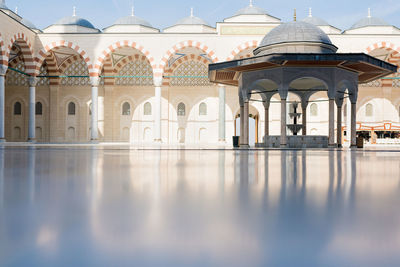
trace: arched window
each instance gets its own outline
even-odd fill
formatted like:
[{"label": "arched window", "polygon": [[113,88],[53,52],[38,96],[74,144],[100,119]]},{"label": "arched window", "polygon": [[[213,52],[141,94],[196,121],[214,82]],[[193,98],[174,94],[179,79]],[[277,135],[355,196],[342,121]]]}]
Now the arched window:
[{"label": "arched window", "polygon": [[310,107],[310,112],[311,116],[318,116],[318,107],[316,103],[312,103]]},{"label": "arched window", "polygon": [[144,105],[144,115],[152,115],[152,107],[150,103],[148,102],[147,101]]},{"label": "arched window", "polygon": [[177,115],[180,116],[185,116],[185,104],[181,102],[181,103],[178,104]]},{"label": "arched window", "polygon": [[40,102],[36,102],[35,109],[35,114],[38,115],[42,115],[43,111],[42,103]]},{"label": "arched window", "polygon": [[68,105],[68,115],[75,115],[76,113],[76,107],[74,102],[70,102]]},{"label": "arched window", "polygon": [[131,108],[129,103],[127,102],[125,102],[122,107],[122,115],[130,115],[131,113]]},{"label": "arched window", "polygon": [[200,104],[199,107],[199,115],[202,116],[206,116],[207,114],[207,106],[204,102]]},{"label": "arched window", "polygon": [[370,117],[374,116],[373,115],[373,105],[370,103],[369,102],[366,106],[365,112],[365,116]]},{"label": "arched window", "polygon": [[20,102],[16,102],[14,105],[14,115],[22,115],[22,106]]}]

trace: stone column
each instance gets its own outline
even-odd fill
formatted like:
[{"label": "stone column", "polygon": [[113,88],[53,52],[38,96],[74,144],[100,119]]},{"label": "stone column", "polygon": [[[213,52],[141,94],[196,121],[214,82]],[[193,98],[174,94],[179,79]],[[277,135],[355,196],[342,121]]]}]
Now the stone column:
[{"label": "stone column", "polygon": [[265,136],[269,136],[269,103],[265,103],[264,101],[265,120],[265,125],[264,132]]},{"label": "stone column", "polygon": [[36,99],[36,86],[39,80],[39,79],[35,77],[31,77],[28,79],[29,89],[29,109],[28,130],[28,142],[35,142],[35,119],[36,113],[35,115]]},{"label": "stone column", "polygon": [[241,106],[240,104],[240,134],[239,143],[240,145],[244,143],[244,136],[243,138],[244,130],[243,122],[244,114],[244,102]]},{"label": "stone column", "polygon": [[335,100],[333,99],[329,99],[329,145],[330,147],[334,147],[335,146],[334,135],[334,110]]},{"label": "stone column", "polygon": [[307,106],[302,106],[302,124],[303,126],[302,131],[302,135],[305,136],[307,135],[307,116],[306,112],[307,110]]},{"label": "stone column", "polygon": [[356,103],[351,103],[351,147],[356,147]]},{"label": "stone column", "polygon": [[154,124],[154,141],[157,142],[161,143],[162,142],[161,131],[161,122],[162,102],[162,96],[161,98],[162,93],[162,89],[161,87],[162,83],[162,79],[156,79],[155,77],[154,81],[155,87],[155,95]]},{"label": "stone column", "polygon": [[243,111],[243,119],[241,116],[241,124],[243,124],[243,141],[240,146],[244,148],[248,148],[249,146],[249,103],[247,99],[244,103]]},{"label": "stone column", "polygon": [[[49,108],[50,112],[49,113],[50,119],[49,123],[50,133],[50,142],[57,142],[59,138],[59,135],[61,126],[59,124],[59,116],[58,116],[60,108],[59,97],[59,85],[50,85],[49,96],[50,103]],[[65,128],[64,124],[62,127]]]},{"label": "stone column", "polygon": [[225,142],[226,140],[226,133],[225,124],[226,120],[225,111],[226,93],[226,89],[224,85],[219,85],[219,90],[218,88],[219,94],[219,115],[218,119],[219,123],[219,141],[221,142]]},{"label": "stone column", "polygon": [[340,149],[342,146],[342,106],[337,106],[337,145]]},{"label": "stone column", "polygon": [[281,147],[286,147],[287,143],[287,139],[286,128],[287,128],[286,123],[287,125],[286,118],[287,112],[286,107],[287,109],[287,103],[286,99],[281,99],[281,138],[280,143]]},{"label": "stone column", "polygon": [[7,70],[8,67],[4,65],[0,65],[0,142],[5,142],[5,77]]},{"label": "stone column", "polygon": [[91,77],[91,84],[92,88],[91,92],[92,104],[92,108],[91,113],[92,111],[91,122],[91,141],[94,142],[98,141],[98,87],[100,82],[100,78],[98,77]]}]

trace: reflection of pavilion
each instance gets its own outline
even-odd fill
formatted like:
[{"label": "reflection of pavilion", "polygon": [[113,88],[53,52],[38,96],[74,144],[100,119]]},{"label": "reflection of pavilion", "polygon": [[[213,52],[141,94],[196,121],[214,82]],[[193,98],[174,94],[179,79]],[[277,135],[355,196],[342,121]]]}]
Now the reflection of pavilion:
[{"label": "reflection of pavilion", "polygon": [[[279,138],[280,146],[285,147],[292,147],[300,142],[302,147],[315,145],[316,137],[294,136],[287,137],[287,101],[289,92],[300,98],[302,114],[306,114],[306,110],[310,97],[317,92],[326,92],[329,99],[329,131],[328,142],[329,146],[342,146],[342,110],[343,100],[348,94],[351,104],[351,145],[356,146],[356,105],[358,93],[358,84],[369,82],[395,72],[398,67],[362,53],[354,54],[336,54],[337,47],[332,44],[328,36],[321,30],[315,26],[307,23],[295,21],[278,26],[265,36],[259,47],[254,50],[255,57],[213,64],[209,65],[209,74],[211,82],[239,86],[240,113],[242,118],[240,143],[242,147],[248,147],[249,141],[248,131],[249,125],[249,103],[252,94],[260,94],[265,108],[265,145],[269,145],[269,140],[274,137],[269,136],[268,123],[270,102],[273,95],[279,94],[281,101],[281,134]],[[334,106],[336,102],[337,109],[337,144],[335,144]],[[302,133],[306,136],[306,116],[302,116]]]}]

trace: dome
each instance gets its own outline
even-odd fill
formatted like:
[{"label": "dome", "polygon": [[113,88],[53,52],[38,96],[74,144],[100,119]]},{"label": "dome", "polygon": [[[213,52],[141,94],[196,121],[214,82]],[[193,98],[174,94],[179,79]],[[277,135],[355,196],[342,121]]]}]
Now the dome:
[{"label": "dome", "polygon": [[262,40],[258,48],[253,51],[255,55],[259,54],[262,55],[274,53],[334,53],[337,51],[337,47],[333,45],[329,37],[320,29],[316,26],[312,24],[300,21],[295,21],[280,25],[269,32]]},{"label": "dome", "polygon": [[0,0],[0,9],[5,9],[9,10],[9,9],[5,4],[5,0]]},{"label": "dome", "polygon": [[250,5],[244,8],[243,8],[236,12],[235,16],[244,15],[266,15],[267,13],[264,9],[254,6],[251,3]]},{"label": "dome", "polygon": [[324,20],[320,18],[316,17],[308,17],[304,19],[303,18],[303,22],[304,22],[317,26],[330,26],[330,24]]},{"label": "dome", "polygon": [[309,16],[307,18],[303,19],[303,23],[304,22],[317,26],[330,26],[330,24],[326,22],[326,21],[322,19],[317,17],[313,17],[312,14],[312,9],[310,6],[309,11]]},{"label": "dome", "polygon": [[88,28],[95,29],[95,28],[88,20],[81,18],[77,16],[68,16],[70,17],[65,17],[53,24],[56,25],[75,25]]},{"label": "dome", "polygon": [[29,28],[34,29],[38,29],[33,23],[28,20],[24,18],[20,21],[23,25],[24,25],[28,27]]},{"label": "dome", "polygon": [[174,26],[179,25],[203,25],[210,26],[207,22],[200,18],[193,15],[193,8],[191,8],[191,12],[190,16],[184,18],[179,20],[179,21],[174,24]]},{"label": "dome", "polygon": [[175,25],[205,25],[210,26],[207,22],[200,18],[195,16],[190,16],[182,19],[175,23]]},{"label": "dome", "polygon": [[132,15],[134,16],[129,16],[123,17],[117,20],[113,25],[140,25],[153,28],[152,27],[152,25],[150,23],[143,19],[139,17]]},{"label": "dome", "polygon": [[376,17],[372,17],[368,16],[370,17],[364,18],[355,23],[350,29],[354,29],[371,26],[391,26],[382,19]]}]

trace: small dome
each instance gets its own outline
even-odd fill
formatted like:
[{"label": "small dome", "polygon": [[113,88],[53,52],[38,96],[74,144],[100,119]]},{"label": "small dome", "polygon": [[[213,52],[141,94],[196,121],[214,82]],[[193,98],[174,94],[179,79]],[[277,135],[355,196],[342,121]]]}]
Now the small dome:
[{"label": "small dome", "polygon": [[4,9],[8,10],[10,9],[6,6],[5,1],[6,0],[0,0],[0,9]]},{"label": "small dome", "polygon": [[34,29],[38,29],[33,23],[28,20],[24,18],[20,21],[20,22],[29,28]]},{"label": "small dome", "polygon": [[337,47],[333,45],[328,36],[318,27],[309,23],[299,21],[295,21],[280,25],[269,32],[262,40],[259,47],[253,51],[255,55],[260,54],[261,55],[273,53],[290,53],[294,52],[299,53],[334,53],[337,51]]},{"label": "small dome", "polygon": [[123,17],[117,20],[113,25],[140,25],[153,28],[152,27],[152,25],[150,23],[143,19],[139,17],[135,16],[125,16],[127,17]]},{"label": "small dome", "polygon": [[307,18],[303,19],[303,22],[309,23],[316,26],[330,26],[330,24],[324,20],[320,18],[312,16],[312,9],[310,6],[309,11],[309,16]]},{"label": "small dome", "polygon": [[88,20],[81,18],[77,16],[68,16],[70,17],[65,17],[53,24],[56,25],[75,25],[93,29],[95,29],[95,28]]},{"label": "small dome", "polygon": [[316,17],[308,17],[304,19],[303,18],[303,22],[304,22],[317,26],[330,26],[330,24],[324,20],[320,18]]},{"label": "small dome", "polygon": [[389,24],[382,19],[376,17],[372,17],[368,16],[370,17],[364,18],[355,23],[350,29],[354,29],[371,26],[390,26]]},{"label": "small dome", "polygon": [[244,15],[266,15],[267,13],[264,9],[254,6],[251,3],[250,5],[244,8],[243,8],[236,12],[235,16]]},{"label": "small dome", "polygon": [[195,16],[189,16],[182,19],[175,23],[175,25],[203,25],[210,26],[207,22],[200,18]]},{"label": "small dome", "polygon": [[174,26],[179,25],[203,25],[210,26],[207,22],[200,18],[193,15],[193,8],[191,8],[191,12],[190,16],[184,18],[179,20],[179,21],[174,24]]}]

